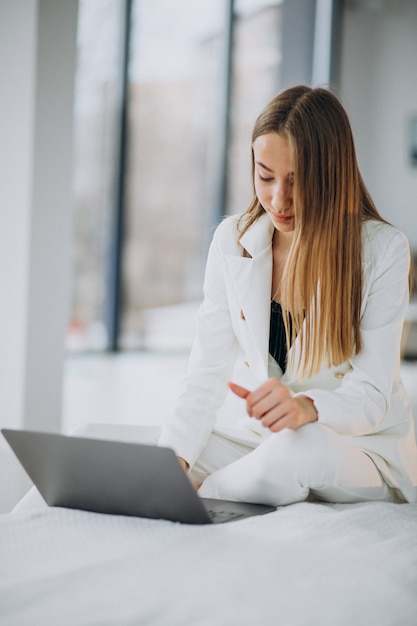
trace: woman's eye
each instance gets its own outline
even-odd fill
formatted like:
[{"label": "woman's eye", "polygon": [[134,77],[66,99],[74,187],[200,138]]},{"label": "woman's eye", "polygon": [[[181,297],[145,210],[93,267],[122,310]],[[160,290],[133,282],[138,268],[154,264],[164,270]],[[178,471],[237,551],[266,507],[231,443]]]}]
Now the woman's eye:
[{"label": "woman's eye", "polygon": [[259,174],[259,177],[261,181],[266,182],[270,182],[274,179],[273,178],[269,177],[263,177],[263,176]]}]

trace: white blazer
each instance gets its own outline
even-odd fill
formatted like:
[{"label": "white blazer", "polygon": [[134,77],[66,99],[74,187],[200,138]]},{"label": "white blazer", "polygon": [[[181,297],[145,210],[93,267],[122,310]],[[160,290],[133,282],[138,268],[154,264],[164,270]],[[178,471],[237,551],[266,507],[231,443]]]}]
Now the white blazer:
[{"label": "white blazer", "polygon": [[[417,449],[410,406],[400,376],[400,346],[403,323],[408,307],[408,276],[410,257],[408,239],[394,227],[375,221],[365,222],[362,230],[364,286],[361,318],[362,352],[338,367],[324,367],[313,377],[301,380],[288,369],[284,374],[269,354],[269,338],[272,268],[272,237],[274,228],[266,213],[247,231],[238,246],[237,216],[228,217],[216,229],[208,255],[204,285],[204,300],[199,310],[196,336],[191,353],[189,364],[175,410],[164,426],[159,444],[171,447],[191,465],[196,461],[213,430],[224,430],[241,441],[266,438],[272,434],[257,421],[247,417],[244,401],[226,402],[229,379],[253,390],[271,376],[279,377],[295,394],[303,393],[313,399],[320,423],[330,427],[372,458],[388,484],[398,490],[400,496],[410,502],[417,502]],[[247,250],[251,258],[242,256],[242,246]],[[297,350],[299,346],[296,340],[291,350]],[[229,408],[226,413],[220,410],[223,405]]]}]

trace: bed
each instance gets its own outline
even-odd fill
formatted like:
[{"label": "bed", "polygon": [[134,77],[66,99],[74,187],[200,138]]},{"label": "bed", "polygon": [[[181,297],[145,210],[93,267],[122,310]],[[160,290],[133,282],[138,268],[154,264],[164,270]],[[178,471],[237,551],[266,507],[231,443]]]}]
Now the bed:
[{"label": "bed", "polygon": [[340,626],[345,625],[412,626],[417,624],[417,505],[382,503],[339,505],[305,502],[279,508],[268,515],[218,525],[190,526],[164,521],[98,514],[60,508],[35,508],[0,515],[0,625],[5,626],[151,625],[164,626],[225,626],[231,625]]},{"label": "bed", "polygon": [[[368,503],[343,505],[306,502],[283,507],[265,515],[223,524],[192,526],[165,521],[99,514],[60,508],[49,508],[34,487],[11,513],[0,515],[0,626],[239,626],[249,625],[264,626],[417,626],[417,504]],[[86,424],[72,433],[78,436],[154,443],[159,437],[159,427],[103,424]]]}]

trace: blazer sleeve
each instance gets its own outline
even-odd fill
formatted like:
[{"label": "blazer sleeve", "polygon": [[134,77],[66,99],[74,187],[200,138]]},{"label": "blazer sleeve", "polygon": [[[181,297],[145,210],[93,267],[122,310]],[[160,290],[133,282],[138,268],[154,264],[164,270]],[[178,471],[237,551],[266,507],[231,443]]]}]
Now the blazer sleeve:
[{"label": "blazer sleeve", "polygon": [[367,435],[392,427],[399,421],[408,419],[405,412],[403,416],[394,415],[389,410],[393,387],[400,374],[400,347],[403,325],[409,302],[409,281],[410,253],[408,240],[401,232],[391,227],[385,226],[382,232],[389,232],[390,236],[377,237],[377,244],[369,239],[365,247],[364,290],[361,323],[361,334],[363,346],[361,352],[351,359],[351,369],[345,376],[341,385],[337,390],[312,389],[305,392],[314,402],[318,412],[319,422],[329,426],[338,433],[355,436]]},{"label": "blazer sleeve", "polygon": [[173,448],[177,455],[182,457],[192,466],[203,449],[214,427],[218,409],[224,401],[228,390],[227,383],[231,376],[236,358],[238,343],[232,326],[225,280],[225,261],[222,241],[226,233],[223,223],[217,228],[209,249],[204,280],[204,298],[198,312],[196,334],[191,352],[187,371],[180,387],[180,392],[173,412],[164,425],[158,444]]}]

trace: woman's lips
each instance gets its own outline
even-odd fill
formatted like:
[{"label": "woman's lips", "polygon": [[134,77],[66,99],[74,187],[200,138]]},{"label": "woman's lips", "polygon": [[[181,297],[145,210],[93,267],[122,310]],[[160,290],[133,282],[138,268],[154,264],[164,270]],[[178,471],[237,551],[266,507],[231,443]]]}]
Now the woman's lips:
[{"label": "woman's lips", "polygon": [[272,213],[271,214],[273,218],[276,222],[287,223],[291,222],[294,216],[293,215],[287,216],[289,215],[285,215]]}]

